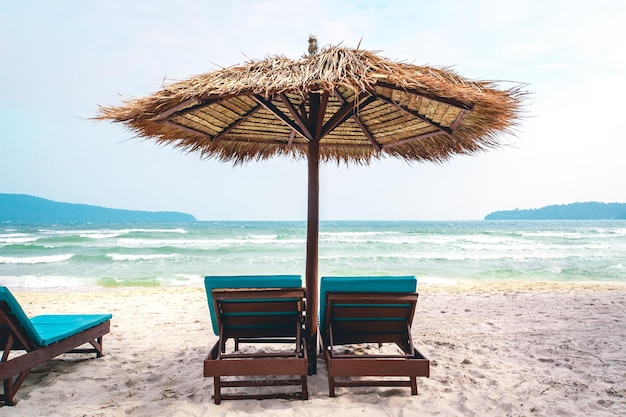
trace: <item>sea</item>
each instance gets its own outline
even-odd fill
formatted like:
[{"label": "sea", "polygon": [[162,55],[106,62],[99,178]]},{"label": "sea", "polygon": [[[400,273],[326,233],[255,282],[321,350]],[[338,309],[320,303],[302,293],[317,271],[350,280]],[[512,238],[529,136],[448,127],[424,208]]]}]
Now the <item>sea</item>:
[{"label": "sea", "polygon": [[[178,223],[0,223],[0,284],[15,289],[41,291],[79,291],[114,287],[201,286],[205,275],[296,274],[305,275],[306,240],[306,223],[298,221],[199,221]],[[467,283],[522,282],[626,283],[626,220],[560,221],[321,221],[319,236],[319,275],[349,276],[354,275],[416,275],[419,285],[450,285]]]}]

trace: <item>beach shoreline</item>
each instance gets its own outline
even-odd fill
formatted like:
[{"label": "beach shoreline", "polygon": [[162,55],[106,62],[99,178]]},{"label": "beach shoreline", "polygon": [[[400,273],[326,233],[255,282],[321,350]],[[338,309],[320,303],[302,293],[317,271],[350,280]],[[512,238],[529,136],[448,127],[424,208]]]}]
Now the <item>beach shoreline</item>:
[{"label": "beach shoreline", "polygon": [[225,401],[219,406],[214,405],[212,379],[202,377],[202,361],[217,338],[212,332],[204,288],[178,287],[109,288],[98,291],[14,291],[15,296],[29,316],[58,313],[112,313],[111,333],[104,337],[105,357],[97,359],[82,355],[64,355],[32,371],[18,394],[16,407],[0,407],[0,416],[60,415],[65,416],[187,416],[253,414],[284,416],[312,416],[335,415],[340,407],[343,416],[382,415],[498,416],[507,415],[584,415],[607,416],[620,415],[626,408],[626,319],[623,313],[626,302],[626,285],[607,283],[515,283],[441,285],[420,285],[418,305],[413,330],[414,340],[419,350],[431,360],[431,377],[418,379],[419,396],[411,396],[408,389],[376,388],[340,389],[336,398],[329,398],[324,362],[318,360],[318,374],[309,377],[310,400],[306,401],[263,400]]}]

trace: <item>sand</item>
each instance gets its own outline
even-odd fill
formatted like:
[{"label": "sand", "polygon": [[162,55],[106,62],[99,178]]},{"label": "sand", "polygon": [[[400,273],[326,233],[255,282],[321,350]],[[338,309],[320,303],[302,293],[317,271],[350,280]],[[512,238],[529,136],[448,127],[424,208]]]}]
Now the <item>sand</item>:
[{"label": "sand", "polygon": [[492,284],[471,286],[421,286],[413,333],[417,346],[431,361],[431,377],[418,379],[419,396],[412,396],[407,388],[379,388],[339,389],[337,398],[329,398],[324,363],[318,360],[318,374],[309,378],[310,400],[262,400],[224,401],[220,406],[214,405],[212,379],[202,377],[202,362],[216,338],[212,332],[205,295],[202,288],[109,289],[98,292],[42,293],[13,292],[28,314],[111,312],[113,316],[111,332],[104,339],[105,356],[99,359],[92,355],[64,355],[33,370],[17,395],[18,404],[13,407],[0,407],[0,416],[220,416],[260,414],[271,416],[488,416],[617,416],[626,414],[626,286],[567,284]]}]

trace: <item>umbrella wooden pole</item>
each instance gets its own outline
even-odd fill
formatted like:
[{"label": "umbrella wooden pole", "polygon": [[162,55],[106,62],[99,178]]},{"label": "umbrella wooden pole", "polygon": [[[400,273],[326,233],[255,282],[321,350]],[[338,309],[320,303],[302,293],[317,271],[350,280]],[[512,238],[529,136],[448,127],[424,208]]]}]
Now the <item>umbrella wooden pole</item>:
[{"label": "umbrella wooden pole", "polygon": [[319,223],[319,141],[315,140],[309,142],[308,147],[308,208],[306,264],[306,316],[305,323],[308,348],[308,353],[309,365],[308,374],[312,375],[316,373],[317,350],[317,335],[318,325],[317,321],[318,301],[318,245]]}]

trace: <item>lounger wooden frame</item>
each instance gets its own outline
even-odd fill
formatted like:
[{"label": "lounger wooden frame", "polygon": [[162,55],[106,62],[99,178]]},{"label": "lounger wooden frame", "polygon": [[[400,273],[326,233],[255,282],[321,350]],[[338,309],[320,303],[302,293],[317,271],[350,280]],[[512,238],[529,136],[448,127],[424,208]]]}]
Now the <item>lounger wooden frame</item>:
[{"label": "lounger wooden frame", "polygon": [[[103,357],[103,335],[110,332],[110,320],[56,342],[45,346],[39,346],[27,336],[26,331],[15,317],[6,303],[0,301],[0,340],[4,341],[0,347],[3,352],[0,364],[0,379],[3,383],[4,392],[0,397],[0,401],[10,406],[15,404],[15,395],[32,369],[64,353],[96,353],[96,357]],[[16,351],[26,351],[25,353],[17,356],[11,354]],[[92,348],[78,348],[86,344],[90,344]]]},{"label": "lounger wooden frame", "polygon": [[[411,334],[411,327],[418,297],[417,293],[373,293],[351,292],[328,292],[326,300],[326,322],[321,334],[324,357],[328,373],[329,387],[329,395],[334,398],[336,387],[362,387],[367,386],[390,387],[411,387],[411,395],[417,395],[417,377],[429,377],[429,361],[414,346]],[[364,343],[395,343],[403,353],[395,354],[368,354],[340,353],[337,347],[343,345],[361,344]],[[376,379],[359,377],[402,377],[391,379]]]},{"label": "lounger wooden frame", "polygon": [[[219,338],[204,361],[204,377],[214,377],[214,403],[218,404],[227,399],[298,398],[304,400],[308,399],[307,374],[308,358],[303,328],[305,307],[304,303],[305,291],[302,287],[289,289],[214,289],[212,292],[219,329]],[[245,387],[259,388],[268,386],[300,386],[300,392],[244,393],[222,394],[222,388]],[[275,352],[241,353],[240,348],[241,343],[276,343],[285,349]],[[227,352],[226,345],[228,339],[234,340],[234,349]],[[223,380],[222,377],[239,377],[235,380]]]}]

